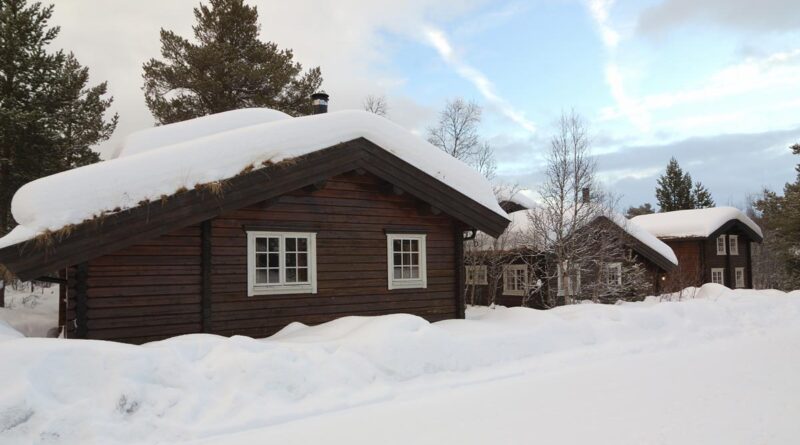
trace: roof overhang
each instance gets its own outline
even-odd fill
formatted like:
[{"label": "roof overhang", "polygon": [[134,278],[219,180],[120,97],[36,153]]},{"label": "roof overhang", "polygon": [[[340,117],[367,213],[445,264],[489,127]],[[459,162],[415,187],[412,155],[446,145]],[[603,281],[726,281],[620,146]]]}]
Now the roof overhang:
[{"label": "roof overhang", "polygon": [[186,226],[197,224],[225,212],[268,200],[346,172],[361,169],[377,176],[467,225],[496,237],[504,231],[509,222],[506,218],[390,153],[364,138],[359,138],[280,163],[255,170],[226,180],[223,194],[216,194],[204,187],[176,193],[160,201],[144,204],[94,220],[85,221],[61,237],[55,236],[43,243],[32,240],[0,249],[0,262],[23,280],[34,279],[65,267],[107,254]]}]

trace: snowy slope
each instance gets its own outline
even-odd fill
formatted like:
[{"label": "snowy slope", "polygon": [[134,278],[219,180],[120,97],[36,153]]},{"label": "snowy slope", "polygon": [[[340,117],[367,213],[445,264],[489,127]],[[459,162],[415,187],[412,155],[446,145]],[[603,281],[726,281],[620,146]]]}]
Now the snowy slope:
[{"label": "snowy slope", "polygon": [[[557,377],[575,361],[583,366],[645,353],[688,350],[699,344],[740,336],[756,336],[781,329],[800,329],[800,298],[775,291],[731,291],[716,285],[705,285],[698,293],[698,298],[681,302],[648,302],[613,305],[582,304],[543,311],[520,308],[470,311],[471,320],[450,320],[431,324],[417,317],[401,314],[378,317],[346,317],[313,328],[295,324],[263,341],[244,337],[225,338],[209,335],[190,335],[140,346],[91,341],[45,339],[5,339],[0,346],[0,443],[93,443],[116,444],[170,442],[206,438],[213,442],[226,434],[293,421],[300,422],[345,409],[439,391],[457,393],[470,386],[528,372],[537,375],[544,365]],[[609,405],[601,399],[582,405],[579,392],[559,394],[578,409],[569,419],[592,418]],[[636,397],[643,388],[637,373],[622,368],[614,370],[629,379],[617,381],[626,397]],[[749,412],[772,418],[792,414],[800,402],[794,397],[794,405],[752,406]],[[680,354],[673,365],[683,373],[710,372]],[[484,402],[479,410],[501,411],[518,408],[502,399]],[[694,399],[671,398],[666,406],[682,412]],[[660,363],[649,361],[638,369],[657,368]],[[789,389],[782,381],[776,381],[776,390]],[[464,417],[462,423],[483,418],[478,411],[475,419]],[[632,413],[608,412],[628,419]],[[797,350],[787,349],[792,359],[797,360]],[[667,374],[661,386],[675,382]],[[408,424],[405,419],[395,419],[398,425]]]},{"label": "snowy slope", "polygon": [[[507,217],[496,201],[491,185],[485,178],[467,165],[436,148],[417,136],[386,119],[364,111],[342,111],[288,119],[280,119],[191,139],[182,131],[177,132],[183,142],[144,150],[138,153],[79,168],[36,180],[21,187],[12,200],[12,213],[19,226],[0,241],[0,248],[30,239],[47,230],[57,230],[69,224],[75,224],[113,210],[135,207],[143,200],[157,200],[163,195],[170,195],[182,188],[192,189],[196,185],[231,178],[249,166],[258,166],[267,161],[275,163],[303,155],[350,140],[363,137],[441,181],[499,215]],[[151,141],[141,146],[152,146]],[[175,139],[165,138],[165,143]]]},{"label": "snowy slope", "polygon": [[732,207],[717,207],[702,209],[684,210],[643,215],[632,218],[632,221],[659,238],[707,237],[730,220],[739,220],[761,236],[763,236],[760,227],[740,210]]}]

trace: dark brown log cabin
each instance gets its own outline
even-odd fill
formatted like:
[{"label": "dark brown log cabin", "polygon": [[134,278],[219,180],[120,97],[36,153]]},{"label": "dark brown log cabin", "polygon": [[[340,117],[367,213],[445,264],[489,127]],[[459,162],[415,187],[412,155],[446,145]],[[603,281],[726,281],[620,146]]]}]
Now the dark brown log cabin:
[{"label": "dark brown log cabin", "polygon": [[[562,279],[551,256],[546,253],[518,245],[520,238],[512,233],[504,233],[495,245],[503,248],[491,250],[485,248],[468,250],[466,270],[466,301],[472,304],[487,304],[491,302],[505,306],[527,306],[542,309],[564,304],[566,298],[579,299],[593,299],[603,302],[613,302],[619,299],[636,299],[661,293],[667,273],[676,269],[674,258],[669,258],[646,243],[630,234],[633,224],[620,215],[610,218],[601,214],[577,234],[588,243],[608,253],[609,257],[603,259],[602,264],[581,264],[578,271],[568,280]],[[508,212],[514,222],[510,227],[518,232],[525,232],[527,220],[526,209],[518,204],[514,206],[507,201],[500,204]],[[650,242],[662,244],[657,240],[651,237]],[[592,234],[586,238],[582,234]],[[627,227],[619,226],[624,222]]]},{"label": "dark brown log cabin", "polygon": [[[753,288],[751,243],[762,243],[762,236],[756,224],[743,213],[737,209],[726,207],[719,208],[686,210],[639,216],[633,220],[643,226],[672,248],[679,260],[679,267],[667,274],[664,289],[671,292],[679,291],[690,286],[700,286],[705,283],[715,283],[724,285],[730,288]],[[666,216],[672,222],[676,213],[686,222],[671,229],[669,223],[663,221]],[[692,226],[703,226],[701,230]]]},{"label": "dark brown log cabin", "polygon": [[259,169],[230,179],[221,193],[202,188],[181,192],[161,201],[107,216],[101,223],[86,222],[45,250],[29,242],[0,250],[0,262],[23,279],[37,278],[57,272],[63,281],[61,323],[68,338],[101,339],[140,343],[188,333],[240,334],[258,337],[271,335],[293,320],[312,325],[348,315],[376,315],[401,312],[419,315],[431,321],[463,317],[463,239],[465,231],[477,229],[499,236],[508,223],[507,219],[364,139],[357,139],[279,164]]}]

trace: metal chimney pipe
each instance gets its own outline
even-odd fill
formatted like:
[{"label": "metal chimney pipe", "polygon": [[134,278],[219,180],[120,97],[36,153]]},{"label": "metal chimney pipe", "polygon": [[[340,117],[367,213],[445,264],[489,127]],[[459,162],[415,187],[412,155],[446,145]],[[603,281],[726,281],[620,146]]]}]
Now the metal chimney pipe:
[{"label": "metal chimney pipe", "polygon": [[327,113],[329,99],[329,95],[323,92],[319,92],[311,95],[312,105],[312,114],[316,115],[317,114]]}]

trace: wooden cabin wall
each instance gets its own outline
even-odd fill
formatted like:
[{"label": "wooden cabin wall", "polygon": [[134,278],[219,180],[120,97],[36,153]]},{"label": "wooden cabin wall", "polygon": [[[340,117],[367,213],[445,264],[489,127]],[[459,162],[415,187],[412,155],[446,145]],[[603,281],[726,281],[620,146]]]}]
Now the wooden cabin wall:
[{"label": "wooden cabin wall", "polygon": [[[444,214],[438,214],[409,195],[401,193],[374,176],[353,172],[330,179],[319,189],[299,190],[272,201],[225,213],[208,223],[210,258],[207,300],[211,305],[203,318],[203,246],[202,225],[188,227],[85,263],[85,337],[139,343],[190,333],[205,332],[224,335],[269,336],[293,321],[315,324],[348,315],[377,315],[400,312],[416,314],[432,321],[463,316],[458,283],[461,264],[457,246],[463,233],[459,223]],[[317,233],[317,294],[307,294],[247,296],[247,251],[245,226],[266,230],[312,231]],[[388,290],[386,229],[412,229],[427,232],[427,289],[404,289]],[[74,325],[78,317],[80,275],[75,267],[70,268],[67,336],[80,337]]]}]

